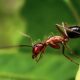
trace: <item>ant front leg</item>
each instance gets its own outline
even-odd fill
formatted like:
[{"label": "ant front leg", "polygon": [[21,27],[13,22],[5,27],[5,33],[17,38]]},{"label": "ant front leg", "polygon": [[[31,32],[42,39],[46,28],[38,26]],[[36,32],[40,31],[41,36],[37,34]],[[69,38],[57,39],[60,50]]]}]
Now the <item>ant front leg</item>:
[{"label": "ant front leg", "polygon": [[[67,44],[62,43],[62,54],[68,59],[72,62],[78,65],[80,64],[76,62],[72,59],[72,58],[66,55],[65,56],[64,50],[65,48],[69,50],[66,45]],[[70,50],[70,52],[71,52],[71,51]]]},{"label": "ant front leg", "polygon": [[38,60],[36,57],[36,62],[38,62],[42,57],[47,46],[43,46],[45,47],[41,50]]}]

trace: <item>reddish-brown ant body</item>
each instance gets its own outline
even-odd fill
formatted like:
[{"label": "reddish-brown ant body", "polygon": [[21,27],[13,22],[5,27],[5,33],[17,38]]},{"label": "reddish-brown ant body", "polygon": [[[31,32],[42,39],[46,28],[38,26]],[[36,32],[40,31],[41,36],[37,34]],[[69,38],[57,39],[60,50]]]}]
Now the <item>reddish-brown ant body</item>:
[{"label": "reddish-brown ant body", "polygon": [[[47,39],[38,43],[34,44],[30,45],[32,46],[26,45],[22,45],[10,46],[2,47],[0,48],[5,48],[18,47],[32,47],[32,58],[35,59],[37,60],[35,61],[39,61],[39,60],[43,54],[47,46],[49,46],[56,49],[60,49],[61,45],[62,45],[62,54],[71,61],[78,65],[80,65],[78,63],[73,60],[73,59],[68,56],[64,54],[64,50],[65,48],[73,54],[77,56],[78,57],[75,53],[75,52],[72,51],[67,44],[67,42],[68,42],[70,38],[76,38],[80,37],[80,27],[76,26],[67,27],[63,22],[62,25],[56,24],[56,26],[58,30],[62,35],[58,36],[54,36],[50,37]],[[32,38],[30,36],[23,33],[20,33],[23,35],[27,37],[31,40],[31,44],[32,42]]]},{"label": "reddish-brown ant body", "polygon": [[[78,57],[75,52],[72,51],[67,44],[67,43],[69,40],[69,38],[75,38],[79,37],[80,36],[80,32],[79,35],[76,37],[74,37],[78,34],[78,30],[75,36],[72,36],[69,34],[67,33],[72,33],[74,35],[77,29],[77,26],[75,30],[72,28],[75,28],[75,26],[71,28],[70,26],[70,28],[66,27],[66,26],[63,22],[62,25],[56,24],[56,26],[58,30],[62,35],[63,36],[59,35],[61,36],[53,36],[42,42],[38,43],[36,43],[33,47],[33,52],[32,57],[33,59],[37,58],[38,55],[40,55],[39,59],[37,60],[39,60],[41,56],[44,52],[46,47],[49,46],[56,49],[60,49],[60,44],[63,46],[62,51],[63,55],[71,61],[78,65],[80,65],[78,63],[73,60],[73,59],[68,56],[64,54],[64,50],[65,48],[70,51],[70,52]],[[62,27],[63,29],[64,30],[61,29]],[[79,28],[80,30],[80,27]],[[72,32],[72,30],[73,30],[73,31]]]},{"label": "reddish-brown ant body", "polygon": [[66,38],[61,37],[63,36],[56,36],[52,37],[41,43],[38,43],[33,46],[33,56],[32,57],[33,59],[37,57],[37,56],[41,51],[41,54],[44,52],[46,47],[49,46],[53,48],[59,49],[60,47],[59,43],[65,43],[69,40]]}]

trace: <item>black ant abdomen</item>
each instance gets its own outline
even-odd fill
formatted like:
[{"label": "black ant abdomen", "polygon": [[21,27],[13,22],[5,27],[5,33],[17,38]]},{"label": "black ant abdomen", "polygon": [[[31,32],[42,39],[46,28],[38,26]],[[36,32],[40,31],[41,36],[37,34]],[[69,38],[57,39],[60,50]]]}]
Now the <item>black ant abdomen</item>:
[{"label": "black ant abdomen", "polygon": [[69,38],[79,38],[80,36],[80,26],[72,26],[67,28],[71,30],[69,31],[70,30],[66,30],[67,34]]}]

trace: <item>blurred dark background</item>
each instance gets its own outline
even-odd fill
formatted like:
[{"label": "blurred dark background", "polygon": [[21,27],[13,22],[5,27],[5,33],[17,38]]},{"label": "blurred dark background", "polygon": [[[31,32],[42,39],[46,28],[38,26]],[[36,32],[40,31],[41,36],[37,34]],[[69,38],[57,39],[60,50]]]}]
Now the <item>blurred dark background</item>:
[{"label": "blurred dark background", "polygon": [[[31,45],[29,38],[25,37],[18,32],[22,32],[31,36],[33,40],[33,43],[38,41],[38,39],[43,40],[45,40],[45,36],[47,38],[50,34],[51,36],[51,32],[55,35],[60,35],[60,34],[56,28],[55,24],[60,24],[63,22],[67,23],[69,26],[74,25],[80,25],[80,10],[79,12],[80,6],[80,1],[78,0],[33,0],[13,0],[1,0],[0,3],[1,4],[0,9],[0,38],[1,38],[0,42],[1,46],[13,45],[26,44]],[[13,80],[75,80],[75,77],[78,67],[77,65],[71,62],[67,59],[61,54],[61,48],[60,50],[52,49],[49,46],[47,49],[41,60],[37,63],[32,59],[32,48],[28,48],[20,48],[8,49],[4,49],[0,50],[0,80],[8,80],[6,79]],[[68,44],[73,51],[76,51],[76,53],[79,53],[79,44],[80,40],[78,39],[71,39]],[[75,56],[70,54],[70,51],[67,51],[66,49],[65,53],[71,57],[73,57],[73,60],[77,61],[79,64],[79,61]]]}]

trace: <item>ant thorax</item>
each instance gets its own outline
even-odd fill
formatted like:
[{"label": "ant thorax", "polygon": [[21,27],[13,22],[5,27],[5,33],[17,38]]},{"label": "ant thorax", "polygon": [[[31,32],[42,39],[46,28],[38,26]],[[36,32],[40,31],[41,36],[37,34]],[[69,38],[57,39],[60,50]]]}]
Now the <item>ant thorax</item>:
[{"label": "ant thorax", "polygon": [[61,36],[56,36],[52,37],[47,40],[46,39],[46,44],[54,43],[54,44],[58,43],[67,42],[68,40],[68,39]]}]

